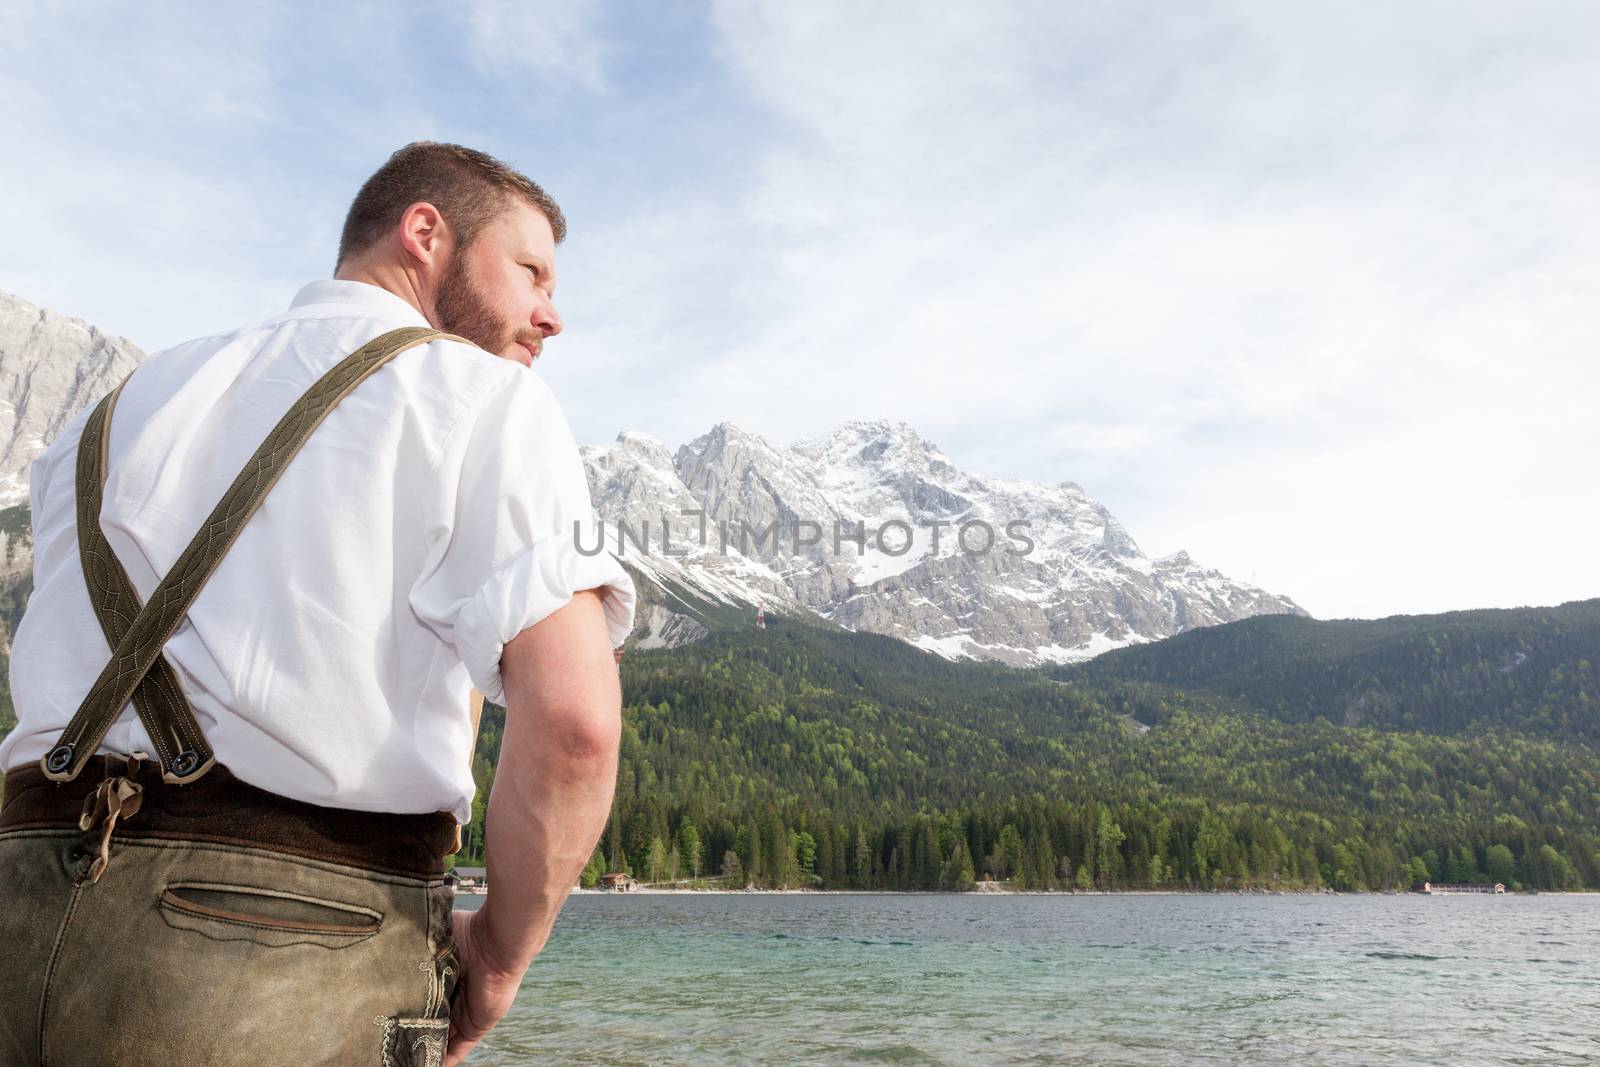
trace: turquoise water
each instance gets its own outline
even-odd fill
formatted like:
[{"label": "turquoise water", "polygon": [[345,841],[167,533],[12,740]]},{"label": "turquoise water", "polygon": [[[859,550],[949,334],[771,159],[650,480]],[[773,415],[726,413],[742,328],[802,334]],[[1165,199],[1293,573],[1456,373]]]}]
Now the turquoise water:
[{"label": "turquoise water", "polygon": [[1600,896],[1369,896],[681,895],[573,895],[511,1013],[467,1062],[475,1067],[536,1063],[679,1064],[1444,1064],[1600,1064]]}]

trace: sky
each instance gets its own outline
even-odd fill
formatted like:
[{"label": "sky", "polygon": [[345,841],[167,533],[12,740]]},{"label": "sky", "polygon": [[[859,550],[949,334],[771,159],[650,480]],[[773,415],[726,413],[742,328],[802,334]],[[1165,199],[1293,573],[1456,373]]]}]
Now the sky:
[{"label": "sky", "polygon": [[847,419],[905,420],[967,472],[1079,485],[1110,509],[1151,557],[1179,551],[1330,618],[1544,604],[1600,596],[1600,348],[1600,7],[1549,3],[668,3],[482,0],[441,4],[116,4],[0,1],[0,191],[7,209],[0,288],[156,349],[276,314],[305,282],[330,275],[343,215],[358,185],[397,147],[416,138],[469,143],[517,166],[557,197],[571,226],[559,253],[556,303],[567,325],[538,362],[581,442],[604,443],[631,429],[678,446],[726,419],[779,445],[828,433]]}]

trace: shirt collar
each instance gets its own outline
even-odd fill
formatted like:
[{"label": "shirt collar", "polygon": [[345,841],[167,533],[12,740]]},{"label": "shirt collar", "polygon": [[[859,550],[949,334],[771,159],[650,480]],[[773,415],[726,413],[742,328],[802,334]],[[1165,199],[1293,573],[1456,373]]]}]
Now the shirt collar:
[{"label": "shirt collar", "polygon": [[398,320],[408,324],[427,327],[431,325],[418,310],[401,297],[377,285],[359,281],[338,279],[327,279],[312,282],[302,287],[290,303],[289,311],[302,313],[311,306],[332,305],[359,308],[375,317]]}]

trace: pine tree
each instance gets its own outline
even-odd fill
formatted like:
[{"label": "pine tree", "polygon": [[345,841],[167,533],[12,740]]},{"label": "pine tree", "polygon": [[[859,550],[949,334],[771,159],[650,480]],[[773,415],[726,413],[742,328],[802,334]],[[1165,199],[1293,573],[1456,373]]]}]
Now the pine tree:
[{"label": "pine tree", "polygon": [[809,883],[816,872],[818,849],[816,839],[808,832],[804,830],[791,832],[791,848],[796,861],[801,879]]},{"label": "pine tree", "polygon": [[922,820],[922,828],[917,840],[917,855],[915,884],[911,887],[920,890],[933,890],[940,887],[941,857],[936,833],[931,820]]},{"label": "pine tree", "polygon": [[1486,873],[1491,882],[1501,883],[1509,887],[1514,884],[1516,867],[1515,858],[1511,850],[1503,844],[1492,845],[1486,852],[1485,857]]},{"label": "pine tree", "polygon": [[627,861],[623,845],[622,833],[620,820],[613,817],[607,832],[607,864],[609,872],[616,872],[631,873],[631,869]]},{"label": "pine tree", "polygon": [[647,847],[644,868],[646,881],[653,883],[665,880],[667,861],[667,854],[663,841],[658,837],[652,837]]},{"label": "pine tree", "polygon": [[763,853],[760,828],[753,815],[744,829],[744,849],[741,860],[744,876],[749,884],[759,885],[765,871],[765,858]]},{"label": "pine tree", "polygon": [[854,868],[852,880],[855,888],[862,889],[872,888],[875,884],[872,877],[873,856],[863,828],[858,824],[854,831],[853,864]]},{"label": "pine tree", "polygon": [[767,884],[775,888],[785,888],[792,884],[794,861],[789,834],[777,812],[769,809],[764,820],[761,852],[764,878]]},{"label": "pine tree", "polygon": [[1118,872],[1120,858],[1117,850],[1126,837],[1125,833],[1113,819],[1108,808],[1102,803],[1098,808],[1096,823],[1096,869],[1101,885],[1109,888]]},{"label": "pine tree", "polygon": [[1001,830],[991,868],[998,879],[1003,880],[1025,877],[1022,839],[1014,824],[1007,822]]},{"label": "pine tree", "polygon": [[599,884],[602,876],[605,872],[606,866],[605,860],[601,849],[597,847],[583,871],[580,877],[580,885],[585,888],[593,888]]},{"label": "pine tree", "polygon": [[976,875],[972,861],[971,854],[964,837],[957,837],[947,866],[951,872],[950,880],[940,887],[960,892],[971,891],[976,885]]},{"label": "pine tree", "polygon": [[694,822],[685,819],[681,824],[678,836],[678,851],[681,859],[691,878],[698,878],[701,872],[702,852],[701,838]]}]

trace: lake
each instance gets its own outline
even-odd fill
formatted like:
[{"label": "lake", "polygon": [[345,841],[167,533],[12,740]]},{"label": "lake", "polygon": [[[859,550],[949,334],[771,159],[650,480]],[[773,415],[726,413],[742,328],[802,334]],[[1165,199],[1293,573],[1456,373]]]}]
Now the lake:
[{"label": "lake", "polygon": [[[534,1063],[679,1064],[1376,1064],[1600,1064],[1600,896],[1244,895],[574,894],[525,981],[515,1009],[467,1061],[475,1067]],[[477,907],[482,898],[457,897],[459,907]]]}]

